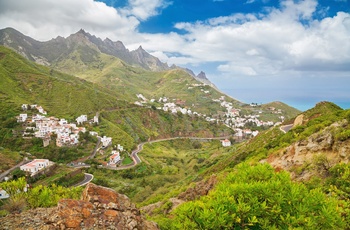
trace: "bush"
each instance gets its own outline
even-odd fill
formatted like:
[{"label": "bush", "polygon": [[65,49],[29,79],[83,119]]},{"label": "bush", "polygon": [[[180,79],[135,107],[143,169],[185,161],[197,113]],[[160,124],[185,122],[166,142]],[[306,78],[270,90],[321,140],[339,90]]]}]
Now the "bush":
[{"label": "bush", "polygon": [[5,210],[10,213],[20,213],[26,209],[26,201],[24,197],[20,196],[11,196],[11,197],[7,199],[2,207]]},{"label": "bush", "polygon": [[339,133],[335,135],[335,139],[340,141],[344,141],[350,138],[350,129],[346,129],[348,130],[344,130]]},{"label": "bush", "polygon": [[237,166],[235,171],[229,174],[224,181],[217,185],[216,189],[199,200],[185,203],[175,210],[171,228],[176,229],[289,229],[341,229],[345,227],[345,223],[342,219],[337,200],[324,194],[319,189],[308,190],[305,185],[294,183],[290,180],[290,176],[285,172],[275,173],[271,166],[264,164],[257,165],[252,167],[247,164]]}]

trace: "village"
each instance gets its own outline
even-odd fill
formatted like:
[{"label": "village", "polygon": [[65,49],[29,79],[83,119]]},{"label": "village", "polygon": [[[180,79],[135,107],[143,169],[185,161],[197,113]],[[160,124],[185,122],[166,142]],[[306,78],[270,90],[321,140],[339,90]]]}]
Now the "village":
[{"label": "village", "polygon": [[[224,108],[225,112],[222,112],[219,116],[218,114],[211,116],[204,114],[199,113],[194,111],[194,105],[190,106],[185,106],[186,101],[176,98],[178,99],[173,98],[173,99],[166,97],[161,97],[157,100],[153,98],[149,100],[141,94],[135,94],[138,99],[134,104],[141,106],[146,106],[150,107],[155,102],[162,105],[155,108],[161,110],[175,114],[177,113],[181,113],[185,115],[203,117],[206,121],[216,123],[222,123],[235,131],[235,137],[240,138],[238,139],[253,137],[259,134],[259,130],[253,130],[250,128],[251,126],[268,128],[268,127],[281,125],[284,120],[284,116],[282,116],[282,110],[272,107],[268,108],[269,112],[279,115],[280,121],[276,122],[268,121],[263,121],[259,119],[263,111],[259,111],[255,114],[241,115],[241,109],[234,108],[232,103],[225,100],[225,96],[221,96],[220,98],[211,100],[215,102],[219,103],[222,108]],[[203,83],[201,84],[192,84],[188,86],[188,89],[191,90],[196,87],[200,87],[202,93],[206,94],[210,94],[210,90],[208,90],[202,88],[208,85]],[[256,103],[251,103],[249,106],[253,108],[259,105]]]},{"label": "village", "polygon": [[[49,145],[53,135],[56,135],[56,146],[60,147],[67,146],[74,146],[79,144],[79,133],[83,133],[87,132],[86,128],[78,126],[87,122],[91,124],[98,124],[99,122],[98,113],[91,119],[89,121],[87,115],[81,115],[75,119],[76,123],[70,123],[65,119],[60,119],[52,116],[46,117],[47,113],[42,106],[23,104],[21,107],[23,111],[28,113],[23,113],[16,117],[18,123],[23,123],[23,128],[22,137],[26,139],[30,139],[34,137],[39,138],[43,140],[43,146],[45,147]],[[55,164],[47,159],[36,159],[26,164],[21,166],[20,170],[24,171],[33,176],[41,170]],[[119,151],[124,151],[123,146],[118,144],[116,150],[112,150],[109,160],[106,164],[111,167],[115,167],[120,163],[121,159]],[[98,149],[104,149],[112,144],[112,138],[107,136],[99,137],[98,133],[93,131],[89,131],[89,135],[98,137],[102,146]],[[32,115],[28,115],[29,112]]]},{"label": "village", "polygon": [[[79,144],[79,133],[83,133],[87,132],[86,128],[82,126],[84,123],[99,124],[98,112],[93,118],[88,119],[87,115],[81,115],[75,119],[76,123],[71,123],[62,118],[60,119],[52,116],[46,117],[47,113],[42,106],[34,105],[22,104],[22,110],[30,113],[22,113],[17,116],[17,122],[22,123],[24,128],[22,135],[23,138],[31,138],[35,137],[43,140],[43,146],[45,147],[49,145],[53,135],[56,137],[56,146],[60,147],[67,146],[74,146]],[[205,114],[197,113],[193,109],[185,105],[185,101],[180,99],[173,99],[166,97],[160,97],[158,100],[154,99],[149,100],[141,94],[137,94],[138,101],[135,102],[136,105],[149,107],[157,101],[157,109],[172,113],[181,113],[185,115],[202,117],[209,122],[222,123],[235,131],[234,136],[239,139],[253,137],[259,134],[259,130],[252,130],[246,126],[263,127],[268,127],[280,125],[285,118],[281,115],[280,117],[281,121],[275,123],[271,121],[263,121],[259,119],[262,111],[260,111],[256,114],[241,115],[241,109],[234,108],[231,102],[227,102],[224,95],[217,99],[212,99],[214,102],[219,103],[225,112],[211,117]],[[54,163],[46,159],[36,159],[20,167],[20,169],[31,174],[33,176],[42,169],[48,167]],[[115,168],[120,164],[122,160],[120,152],[124,151],[123,146],[119,145],[111,151],[107,161],[102,164],[111,168]],[[98,150],[105,149],[112,144],[112,137],[99,137],[97,132],[89,131],[89,135],[95,136],[100,138],[101,146]],[[226,139],[221,141],[223,147],[228,147],[232,144],[230,140]],[[205,86],[205,84],[193,84],[188,87],[188,89]],[[268,109],[274,113],[281,114],[282,110],[277,110],[273,107]],[[210,93],[210,91],[201,89],[204,94]],[[255,107],[258,105],[252,102],[251,107]]]}]

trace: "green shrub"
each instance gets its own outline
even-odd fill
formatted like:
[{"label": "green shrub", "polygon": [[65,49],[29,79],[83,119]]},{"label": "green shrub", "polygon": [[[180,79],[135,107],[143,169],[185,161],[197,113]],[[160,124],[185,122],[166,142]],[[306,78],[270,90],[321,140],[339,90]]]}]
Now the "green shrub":
[{"label": "green shrub", "polygon": [[335,139],[340,141],[344,141],[350,138],[350,129],[348,129],[341,131],[342,132],[336,134]]},{"label": "green shrub", "polygon": [[275,173],[271,166],[263,164],[252,167],[246,164],[237,166],[235,172],[229,174],[223,182],[217,185],[215,190],[198,200],[185,203],[175,210],[171,228],[176,229],[298,229],[340,229],[346,227],[338,207],[338,202],[334,199],[325,195],[318,189],[308,190],[305,185],[292,182],[289,175],[285,172]]},{"label": "green shrub", "polygon": [[6,212],[11,213],[20,213],[26,209],[27,204],[25,198],[21,196],[11,196],[11,197],[7,199],[4,203],[2,207]]}]

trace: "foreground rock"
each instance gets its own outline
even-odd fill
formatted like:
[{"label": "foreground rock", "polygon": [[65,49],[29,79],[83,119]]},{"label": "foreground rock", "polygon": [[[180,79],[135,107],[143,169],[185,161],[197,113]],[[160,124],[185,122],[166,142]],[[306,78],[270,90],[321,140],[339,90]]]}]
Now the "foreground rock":
[{"label": "foreground rock", "polygon": [[84,189],[82,200],[78,200],[64,199],[59,202],[57,208],[31,210],[20,214],[14,214],[0,219],[0,229],[121,229],[132,230],[136,229],[141,230],[148,230],[159,229],[155,223],[145,220],[138,209],[130,202],[129,198],[124,195],[117,193],[111,189],[95,185],[91,183]]}]

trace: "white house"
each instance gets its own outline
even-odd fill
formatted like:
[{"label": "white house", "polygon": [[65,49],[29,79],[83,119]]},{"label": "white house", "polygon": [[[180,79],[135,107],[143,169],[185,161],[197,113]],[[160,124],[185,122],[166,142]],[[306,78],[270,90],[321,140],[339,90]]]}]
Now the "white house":
[{"label": "white house", "polygon": [[254,137],[258,135],[259,133],[259,131],[255,130],[257,131],[253,131],[252,133],[252,137],[253,135]]},{"label": "white house", "polygon": [[10,197],[8,193],[4,190],[1,188],[0,189],[0,199],[5,199]]},{"label": "white house", "polygon": [[22,107],[21,105],[22,110],[26,111],[28,108],[28,104],[22,104]]},{"label": "white house", "polygon": [[38,106],[36,107],[39,113],[46,115],[48,113],[40,106]]},{"label": "white house", "polygon": [[141,94],[136,94],[137,98],[142,99],[140,100],[146,101],[147,99]]},{"label": "white house", "polygon": [[117,148],[118,150],[123,151],[123,145],[122,147],[119,143],[117,146]]},{"label": "white house", "polygon": [[226,139],[222,141],[220,142],[222,142],[222,146],[224,147],[228,147],[232,145],[231,144],[230,140]]},{"label": "white house", "polygon": [[99,121],[98,115],[97,115],[93,117],[93,123],[97,123],[98,125]]},{"label": "white house", "polygon": [[89,134],[92,136],[98,136],[98,133],[94,131],[89,131]]},{"label": "white house", "polygon": [[59,125],[61,125],[62,126],[68,124],[68,121],[65,119],[61,118],[59,122],[58,121]]},{"label": "white house", "polygon": [[87,115],[83,115],[79,116],[76,120],[78,124],[78,125],[83,123],[87,121]]},{"label": "white house", "polygon": [[120,155],[118,151],[113,150],[112,153],[112,155],[110,157],[109,164],[116,164],[121,160]]},{"label": "white house", "polygon": [[75,145],[79,143],[79,136],[78,134],[74,134],[66,132],[62,132],[64,133],[57,133],[56,144],[59,147],[61,147],[65,145]]},{"label": "white house", "polygon": [[28,115],[26,114],[20,114],[17,120],[17,122],[25,122],[28,117]]},{"label": "white house", "polygon": [[102,146],[104,148],[108,146],[112,143],[112,139],[113,138],[104,136],[101,138]]},{"label": "white house", "polygon": [[31,174],[32,175],[39,171],[40,170],[47,167],[50,164],[48,159],[36,159],[24,165],[20,166],[20,170],[27,172],[30,172]]}]

